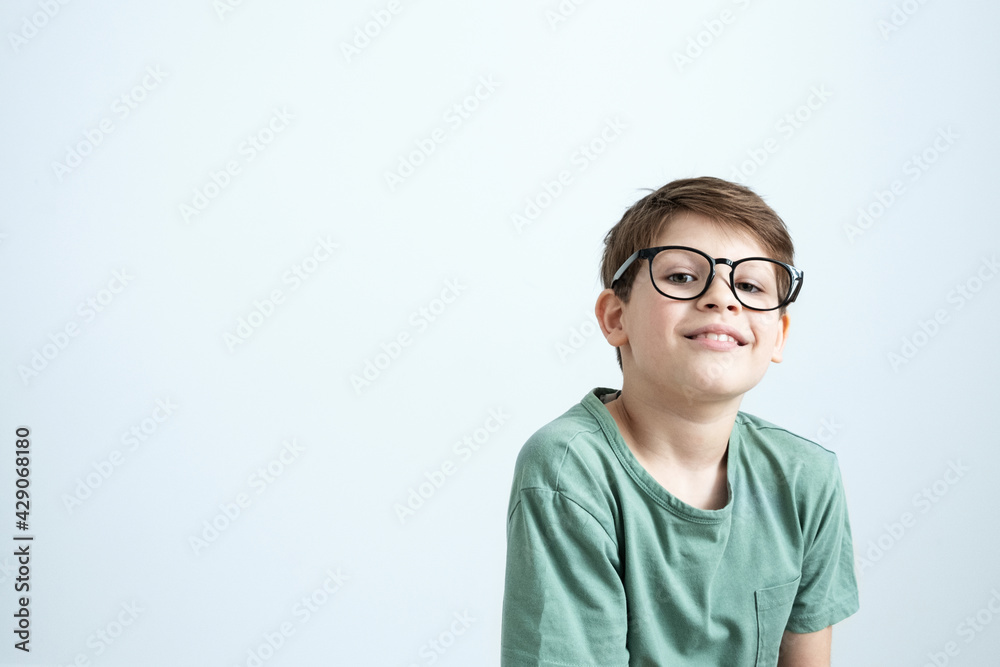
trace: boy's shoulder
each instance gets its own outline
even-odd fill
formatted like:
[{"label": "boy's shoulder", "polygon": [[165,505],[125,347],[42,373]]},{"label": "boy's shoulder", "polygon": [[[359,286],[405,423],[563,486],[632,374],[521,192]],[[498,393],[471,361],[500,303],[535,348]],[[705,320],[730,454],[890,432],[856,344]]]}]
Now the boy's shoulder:
[{"label": "boy's shoulder", "polygon": [[775,481],[782,482],[807,494],[824,496],[835,491],[840,482],[839,460],[835,452],[818,443],[749,413],[738,412],[735,428],[739,428],[741,440],[741,450],[745,464],[751,466],[760,473],[767,472]]},{"label": "boy's shoulder", "polygon": [[609,536],[617,535],[617,460],[609,441],[607,420],[611,419],[599,397],[614,390],[598,388],[590,392],[578,403],[558,417],[538,429],[523,445],[516,460],[508,514],[508,519],[525,497],[544,502],[567,502],[583,510],[594,518]]},{"label": "boy's shoulder", "polygon": [[583,462],[596,462],[604,457],[601,447],[607,440],[600,422],[588,405],[592,400],[600,401],[596,393],[603,390],[596,389],[564,413],[538,429],[525,443],[519,452],[515,466],[516,479],[522,489],[539,487],[559,491],[561,482],[566,483],[565,468]]},{"label": "boy's shoulder", "polygon": [[782,458],[809,461],[818,461],[836,459],[836,453],[816,442],[752,414],[741,411],[737,413],[735,426],[740,429],[741,436],[753,444],[773,452]]}]

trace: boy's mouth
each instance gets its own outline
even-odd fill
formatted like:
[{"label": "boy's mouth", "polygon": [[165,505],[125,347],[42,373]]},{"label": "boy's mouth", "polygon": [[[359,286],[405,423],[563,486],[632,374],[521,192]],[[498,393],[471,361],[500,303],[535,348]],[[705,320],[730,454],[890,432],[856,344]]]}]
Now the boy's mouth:
[{"label": "boy's mouth", "polygon": [[690,337],[693,339],[706,338],[712,340],[719,340],[736,343],[738,344],[738,341],[734,337],[724,334],[720,334],[708,333]]},{"label": "boy's mouth", "polygon": [[696,330],[686,335],[685,337],[692,340],[699,339],[704,339],[734,343],[738,346],[743,346],[747,344],[747,340],[736,330],[722,325],[710,325]]}]

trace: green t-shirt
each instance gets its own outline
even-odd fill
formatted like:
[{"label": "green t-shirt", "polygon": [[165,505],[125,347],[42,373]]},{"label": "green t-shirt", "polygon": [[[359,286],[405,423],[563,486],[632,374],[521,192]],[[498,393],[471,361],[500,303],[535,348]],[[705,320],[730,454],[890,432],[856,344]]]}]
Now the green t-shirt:
[{"label": "green t-shirt", "polygon": [[506,574],[502,621],[502,666],[540,665],[612,667],[625,666],[775,666],[783,630],[804,633],[820,630],[853,614],[860,608],[848,513],[836,454],[823,447],[743,412],[738,413],[727,448],[728,503],[717,511],[696,508],[671,495],[637,462],[600,397],[614,390],[599,388],[530,438],[517,457],[508,513]]}]

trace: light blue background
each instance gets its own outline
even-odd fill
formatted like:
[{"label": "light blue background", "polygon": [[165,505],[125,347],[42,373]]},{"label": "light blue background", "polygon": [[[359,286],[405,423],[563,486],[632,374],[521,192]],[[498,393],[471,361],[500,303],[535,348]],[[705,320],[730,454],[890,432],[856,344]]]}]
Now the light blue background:
[{"label": "light blue background", "polygon": [[[806,277],[785,358],[744,401],[744,409],[825,444],[840,456],[859,558],[862,610],[834,629],[834,665],[923,665],[955,641],[951,665],[987,665],[1000,648],[1000,618],[970,634],[964,620],[985,608],[1000,584],[992,472],[1000,461],[995,430],[999,279],[974,280],[1000,247],[996,210],[999,6],[974,2],[584,2],[553,24],[559,2],[475,4],[401,0],[389,23],[348,59],[343,50],[387,3],[243,2],[229,11],[208,0],[161,5],[15,0],[0,14],[0,125],[2,429],[9,455],[18,424],[32,428],[32,652],[27,659],[6,638],[1,664],[66,665],[81,657],[96,665],[241,665],[285,622],[294,630],[264,665],[427,665],[498,665],[507,501],[515,457],[526,437],[598,386],[619,386],[613,351],[590,325],[603,235],[647,188],[705,173],[730,179],[745,164],[746,180],[789,224]],[[284,301],[233,351],[224,336],[277,288]],[[448,460],[455,472],[403,523],[394,508]],[[400,185],[390,189],[384,177],[439,128],[445,137]],[[241,170],[187,223],[181,210],[232,159]],[[114,127],[69,174],[53,167],[105,119]],[[565,169],[572,180],[526,227],[511,222]],[[313,254],[319,237],[339,246],[296,290],[284,274]],[[268,126],[277,108],[295,116],[251,162],[241,144]],[[243,493],[250,502],[204,549],[191,547],[202,531]],[[159,398],[177,406],[133,452],[121,435],[151,421]],[[454,448],[484,424],[492,409],[509,416],[471,456]],[[852,235],[859,207],[874,210],[896,180],[898,194],[868,227]],[[427,645],[451,628],[455,613],[475,619],[442,654]],[[97,639],[132,602],[143,610],[110,644]],[[257,474],[293,439],[299,450],[266,485]],[[13,613],[12,557],[0,558],[4,613]],[[385,368],[358,392],[350,379],[378,360]],[[0,493],[13,506],[13,464],[2,466]],[[390,363],[377,355],[402,334],[409,342]],[[578,149],[592,142],[603,151],[581,171]],[[123,268],[132,277],[119,293],[101,293]],[[90,321],[78,304],[114,296]],[[457,128],[447,110],[464,101],[473,109]],[[435,304],[449,280],[461,285],[450,304]],[[52,341],[71,322],[80,328],[59,350]],[[622,130],[602,148],[598,136],[615,119]],[[346,579],[332,595],[321,587],[337,569]],[[36,376],[26,372],[35,353],[50,355]],[[955,461],[969,469],[952,484],[945,475]],[[956,286],[980,289],[959,308]],[[300,600],[324,600],[304,621]],[[143,99],[123,118],[121,95]],[[915,171],[911,159],[926,152],[933,163]],[[904,338],[920,344],[903,364]]]}]

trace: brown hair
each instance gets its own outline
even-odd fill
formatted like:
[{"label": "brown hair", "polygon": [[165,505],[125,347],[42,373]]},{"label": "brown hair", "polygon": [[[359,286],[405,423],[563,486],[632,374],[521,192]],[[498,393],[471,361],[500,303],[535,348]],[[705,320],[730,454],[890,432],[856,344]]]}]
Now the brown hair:
[{"label": "brown hair", "polygon": [[[628,302],[632,286],[639,271],[641,262],[634,262],[612,287],[613,275],[627,258],[637,250],[651,246],[669,222],[680,213],[689,212],[700,214],[735,231],[744,232],[760,243],[773,259],[793,265],[794,248],[785,223],[756,193],[744,186],[714,177],[699,177],[675,180],[639,200],[626,211],[621,219],[606,235],[601,265],[601,279],[605,288],[613,288],[616,296],[624,302]],[[621,354],[618,350],[618,360],[621,367]]]}]

